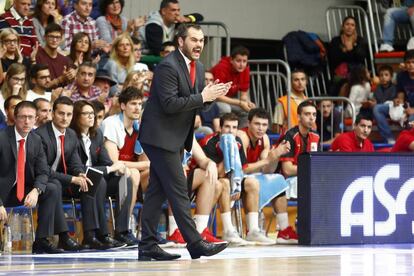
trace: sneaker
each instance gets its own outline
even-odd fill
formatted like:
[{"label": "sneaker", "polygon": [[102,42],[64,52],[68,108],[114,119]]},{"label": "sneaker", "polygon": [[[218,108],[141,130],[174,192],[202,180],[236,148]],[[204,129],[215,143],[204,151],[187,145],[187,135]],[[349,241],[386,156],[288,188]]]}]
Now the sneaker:
[{"label": "sneaker", "polygon": [[253,230],[255,231],[250,231],[247,233],[246,240],[248,241],[255,242],[256,245],[272,245],[276,244],[275,240],[268,238],[264,233],[259,230]]},{"label": "sneaker", "polygon": [[278,232],[277,236],[277,240],[276,238],[278,244],[297,244],[298,242],[298,238],[297,234],[294,229],[290,226],[285,229]]},{"label": "sneaker", "polygon": [[137,240],[130,229],[129,231],[121,233],[116,233],[114,238],[118,241],[127,245],[126,247],[129,248],[138,247],[139,242],[138,238]]},{"label": "sneaker", "polygon": [[170,248],[175,246],[175,243],[172,241],[167,240],[162,237],[159,233],[157,233],[158,245],[161,248]]},{"label": "sneaker", "polygon": [[211,243],[218,243],[216,244],[224,243],[228,243],[225,241],[221,240],[217,238],[212,234],[208,228],[205,228],[201,234],[200,234],[202,238],[206,241],[210,242]]},{"label": "sneaker", "polygon": [[226,232],[225,231],[222,237],[222,239],[230,243],[230,246],[244,246],[253,245],[256,243],[247,241],[241,238],[236,230],[233,231]]},{"label": "sneaker", "polygon": [[171,241],[177,244],[186,244],[185,240],[183,238],[181,233],[179,229],[178,228],[173,232],[174,233],[166,238],[168,239],[166,240]]},{"label": "sneaker", "polygon": [[387,143],[393,145],[396,143],[395,139],[391,138],[389,138],[388,140],[387,138]]},{"label": "sneaker", "polygon": [[381,44],[379,51],[380,52],[393,52],[394,50],[393,46],[383,43],[385,44]]}]

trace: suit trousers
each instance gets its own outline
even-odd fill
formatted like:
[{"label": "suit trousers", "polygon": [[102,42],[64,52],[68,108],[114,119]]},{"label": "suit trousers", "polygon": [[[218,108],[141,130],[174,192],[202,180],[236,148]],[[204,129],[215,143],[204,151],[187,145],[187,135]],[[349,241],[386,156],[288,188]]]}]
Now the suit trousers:
[{"label": "suit trousers", "polygon": [[182,234],[184,239],[188,244],[192,244],[202,239],[197,230],[191,215],[191,203],[188,194],[188,190],[187,181],[183,171],[181,160],[182,156],[181,151],[172,152],[156,147],[151,146],[147,144],[141,144],[151,163],[150,168],[150,177],[148,190],[145,195],[142,217],[142,238],[140,244],[140,249],[148,249],[157,244],[157,228],[162,210],[162,205],[167,198],[168,200],[179,229]]},{"label": "suit trousers", "polygon": [[[57,206],[58,206],[57,202],[61,201],[60,196],[60,192],[55,184],[48,183],[44,193],[41,194],[38,199],[38,219],[36,233],[36,239],[50,237],[55,234],[54,230],[56,221],[61,221],[56,217],[64,214],[57,211]],[[4,204],[5,207],[12,207],[19,206],[24,204],[24,198],[22,202],[17,199],[16,194],[16,184],[12,189],[7,199]],[[25,198],[27,194],[32,190],[25,191]]]}]

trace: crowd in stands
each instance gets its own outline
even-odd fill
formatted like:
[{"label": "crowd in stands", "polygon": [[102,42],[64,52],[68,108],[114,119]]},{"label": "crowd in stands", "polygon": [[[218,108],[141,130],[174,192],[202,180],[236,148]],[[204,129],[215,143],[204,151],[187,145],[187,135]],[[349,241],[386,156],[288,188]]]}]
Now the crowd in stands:
[{"label": "crowd in stands", "polygon": [[[7,220],[6,207],[21,205],[29,207],[39,206],[38,228],[33,246],[33,253],[57,253],[87,249],[106,249],[137,246],[139,241],[134,233],[134,205],[144,198],[148,185],[150,163],[138,140],[141,115],[150,92],[154,66],[141,63],[142,54],[158,55],[163,59],[176,50],[174,36],[177,25],[204,20],[201,14],[181,15],[179,2],[175,0],[162,0],[159,10],[143,17],[127,18],[122,15],[125,0],[80,0],[68,1],[46,0],[14,0],[0,17],[0,83],[0,159],[0,181],[5,187],[0,194],[0,220]],[[340,111],[330,99],[315,103],[307,100],[308,74],[304,69],[294,68],[291,74],[290,110],[287,95],[280,97],[274,107],[274,118],[249,99],[250,82],[249,51],[245,46],[238,46],[205,73],[205,86],[217,82],[233,82],[227,95],[221,97],[206,111],[199,112],[195,120],[196,132],[204,137],[194,144],[189,158],[182,161],[188,180],[189,197],[196,199],[195,224],[203,238],[212,242],[229,242],[237,246],[254,244],[297,243],[299,237],[288,220],[287,199],[297,199],[298,155],[304,152],[319,151],[322,144],[330,145],[333,151],[358,152],[373,152],[374,147],[369,138],[375,121],[383,140],[394,145],[392,151],[412,151],[414,147],[414,130],[404,130],[396,140],[388,124],[392,120],[405,128],[414,118],[414,49],[405,52],[403,69],[393,82],[394,69],[389,66],[379,68],[378,77],[372,76],[366,67],[368,53],[366,41],[356,33],[356,19],[349,15],[344,19],[340,35],[325,46],[332,75],[330,95],[348,97],[355,107],[356,120],[351,131],[345,133],[342,117],[353,115],[350,106]],[[62,208],[63,198],[80,198],[84,240],[79,244],[69,235]],[[392,50],[392,37],[389,33],[396,22],[408,20],[412,7],[387,10],[385,21],[383,50]],[[276,240],[266,236],[259,224],[259,212],[269,203],[277,218],[279,229]],[[247,232],[245,239],[235,230],[231,215],[232,204],[239,199],[243,204],[246,216]],[[167,240],[160,237],[160,244],[185,244],[169,207]],[[219,239],[210,232],[208,226],[210,210],[219,203],[224,235]],[[114,234],[110,235],[105,214],[105,199],[108,195],[117,198]],[[88,177],[89,167],[102,172],[98,178]],[[268,135],[272,131],[281,135],[274,145]],[[48,238],[59,235],[58,246],[53,245]],[[21,173],[25,166],[22,160],[26,162],[26,179]]]}]

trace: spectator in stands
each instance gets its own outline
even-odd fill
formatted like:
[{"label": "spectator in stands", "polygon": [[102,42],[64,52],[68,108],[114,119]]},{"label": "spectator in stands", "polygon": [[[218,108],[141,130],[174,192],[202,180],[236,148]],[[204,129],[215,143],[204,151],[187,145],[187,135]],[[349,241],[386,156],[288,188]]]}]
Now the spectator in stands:
[{"label": "spectator in stands", "polygon": [[[84,62],[88,61],[92,61],[91,53],[92,51],[92,45],[91,41],[89,37],[86,33],[82,32],[81,32],[74,34],[70,47],[70,51],[68,56],[67,57],[71,60],[72,64],[76,66],[76,68],[81,64]],[[94,63],[97,64],[97,60],[94,60]]]},{"label": "spectator in stands", "polygon": [[32,248],[33,254],[52,253],[63,253],[63,250],[59,250],[47,240],[59,231],[61,226],[65,224],[63,210],[59,208],[60,192],[53,183],[48,180],[49,172],[46,161],[46,157],[42,146],[41,139],[31,131],[35,121],[36,113],[36,109],[33,103],[26,101],[19,104],[15,110],[16,123],[15,127],[9,127],[0,133],[0,157],[2,161],[0,168],[0,181],[2,185],[0,196],[0,220],[6,223],[8,219],[7,213],[5,207],[11,207],[23,205],[29,208],[35,208],[38,204],[37,223],[37,227],[35,239]]},{"label": "spectator in stands", "polygon": [[95,115],[97,123],[97,127],[100,128],[103,120],[104,120],[105,116],[105,108],[104,104],[97,100],[93,100],[95,101],[91,101],[92,104],[95,110],[96,115]]},{"label": "spectator in stands", "polygon": [[30,78],[33,88],[27,92],[26,101],[33,101],[38,98],[43,98],[51,102],[52,93],[48,90],[50,86],[50,81],[51,81],[49,68],[48,65],[40,64],[35,64],[31,69],[30,74]]},{"label": "spectator in stands", "polygon": [[[125,246],[126,244],[113,239],[109,234],[109,230],[105,213],[105,195],[116,196],[117,202],[115,220],[115,232],[122,233],[128,231],[129,213],[129,207],[131,203],[132,184],[129,178],[125,189],[127,196],[120,201],[119,189],[121,176],[128,175],[129,171],[122,162],[112,162],[104,146],[104,139],[101,131],[97,125],[96,113],[92,104],[86,101],[82,100],[74,104],[73,118],[71,124],[71,128],[76,132],[78,140],[78,152],[82,162],[85,167],[91,167],[102,172],[103,176],[99,184],[104,191],[96,200],[90,208],[96,208],[98,211],[98,219],[97,229],[87,231],[84,236],[84,240],[83,244],[95,249],[100,249],[117,248]],[[98,186],[98,183],[93,184]]]},{"label": "spectator in stands", "polygon": [[341,121],[341,116],[340,112],[333,108],[333,102],[330,100],[324,100],[320,102],[320,103],[316,121],[318,133],[322,139],[322,144],[331,144],[336,137],[340,134],[343,127],[343,123]]},{"label": "spectator in stands", "polygon": [[12,126],[16,123],[15,122],[14,112],[16,105],[22,101],[22,99],[20,96],[16,95],[12,95],[5,100],[4,105],[5,112],[6,116],[6,123],[8,126]]},{"label": "spectator in stands", "polygon": [[36,121],[34,127],[35,128],[37,128],[43,125],[52,120],[52,107],[51,103],[47,100],[43,98],[37,98],[37,99],[33,101],[35,105],[37,110],[36,113]]},{"label": "spectator in stands", "polygon": [[410,123],[410,129],[401,131],[392,149],[391,148],[391,152],[413,152],[414,150],[414,130],[413,125],[414,124]]},{"label": "spectator in stands", "polygon": [[160,55],[163,58],[167,56],[169,54],[175,51],[176,48],[174,43],[170,41],[167,41],[163,43],[161,48]]},{"label": "spectator in stands", "polygon": [[70,97],[74,102],[80,100],[93,100],[98,99],[103,102],[106,99],[101,99],[102,95],[101,94],[101,90],[96,86],[94,84],[96,73],[96,67],[93,63],[89,62],[83,62],[79,67],[74,82],[65,87],[65,91],[70,91]]},{"label": "spectator in stands", "polygon": [[[354,104],[355,110],[355,115],[357,115],[361,112],[366,112],[370,113],[370,109],[363,108],[363,104],[367,102],[369,98],[371,92],[371,88],[369,78],[369,71],[363,66],[355,66],[350,73],[349,82],[350,92],[348,97],[350,101]],[[348,117],[352,117],[352,110],[350,105],[347,106],[346,114]]]},{"label": "spectator in stands", "polygon": [[45,29],[48,24],[53,23],[60,23],[63,17],[59,13],[57,6],[57,0],[37,0],[36,4],[34,8],[33,19],[33,23],[37,39],[39,42],[40,46],[44,47],[46,43],[45,40]]},{"label": "spectator in stands", "polygon": [[282,174],[286,177],[289,187],[286,193],[286,198],[297,198],[297,186],[298,164],[298,155],[305,152],[313,152],[318,151],[320,139],[319,135],[312,129],[315,123],[317,110],[315,105],[310,101],[304,101],[297,106],[298,125],[288,130],[280,139],[280,142],[284,140],[290,143],[290,151],[278,159],[282,163],[281,170]]},{"label": "spectator in stands", "polygon": [[[84,232],[91,231],[97,228],[97,220],[98,216],[95,209],[88,207],[94,204],[95,198],[86,193],[91,182],[86,176],[85,171],[77,151],[78,145],[76,134],[72,129],[68,128],[73,115],[73,102],[67,97],[61,96],[53,104],[52,122],[49,122],[36,129],[36,133],[41,137],[43,148],[46,154],[46,158],[50,171],[50,179],[58,188],[61,194],[59,196],[59,204],[62,204],[62,194],[66,196],[77,196],[81,199],[83,226]],[[54,230],[59,234],[59,242],[58,247],[68,251],[78,251],[82,248],[78,243],[69,237],[66,225],[58,231]],[[105,192],[99,185],[96,188],[96,197]]]},{"label": "spectator in stands", "polygon": [[39,47],[39,49],[36,58],[36,62],[39,64],[45,64],[49,66],[49,69],[51,78],[50,87],[55,87],[62,86],[68,83],[74,79],[76,74],[75,68],[73,68],[71,63],[69,59],[58,52],[58,48],[62,40],[63,30],[61,26],[55,23],[50,23],[45,29],[45,39],[46,43],[44,47]]},{"label": "spectator in stands", "polygon": [[131,86],[136,88],[139,90],[143,91],[144,84],[147,80],[148,75],[147,72],[145,72],[133,71],[129,73],[126,78],[123,86],[123,90],[124,90],[128,87],[132,87]]},{"label": "spectator in stands", "polygon": [[134,71],[147,71],[149,70],[148,66],[144,63],[142,63],[140,62],[142,55],[142,44],[140,40],[135,37],[131,37],[133,44],[133,48],[135,59],[135,64],[133,68]]},{"label": "spectator in stands", "polygon": [[0,15],[0,29],[13,28],[18,34],[20,38],[21,46],[21,51],[22,55],[29,58],[32,52],[36,50],[38,46],[36,35],[32,20],[29,16],[31,12],[30,8],[31,6],[31,0],[14,0],[13,5],[10,10]]},{"label": "spectator in stands", "polygon": [[[20,38],[18,34],[14,29],[10,28],[6,28],[1,30],[0,37],[1,47],[5,50],[0,54],[2,54],[1,58],[2,72],[5,73],[8,69],[11,64],[16,63],[20,63],[27,67],[25,68],[30,68],[31,64],[31,60],[27,57],[24,57],[21,53]],[[35,56],[32,58],[35,59]]]},{"label": "spectator in stands", "polygon": [[127,18],[121,15],[123,9],[125,4],[125,0],[104,0],[100,2],[100,11],[102,15],[96,19],[96,24],[100,37],[105,41],[110,44],[114,41],[117,36],[124,32],[128,32],[132,37],[138,37],[138,31],[140,27],[144,26],[145,22],[145,17],[139,17],[135,19],[128,21]]},{"label": "spectator in stands", "polygon": [[394,36],[396,24],[400,23],[405,24],[411,24],[411,28],[414,24],[414,20],[413,16],[414,12],[414,0],[407,0],[401,1],[402,7],[396,7],[388,8],[385,14],[383,24],[383,42],[380,46],[379,51],[384,52],[390,52],[394,51],[393,44],[394,40]]},{"label": "spectator in stands", "polygon": [[276,107],[273,120],[274,127],[274,131],[278,133],[284,133],[288,128],[288,112],[290,115],[290,126],[293,127],[298,125],[299,118],[297,112],[298,107],[300,103],[307,99],[305,94],[307,83],[307,76],[305,72],[301,69],[294,69],[291,74],[291,90],[290,107],[290,111],[288,110],[287,105],[287,95],[283,96],[279,98]]},{"label": "spectator in stands", "polygon": [[111,78],[116,81],[118,85],[122,86],[128,73],[132,71],[134,67],[135,63],[135,56],[133,52],[133,43],[130,36],[126,33],[123,33],[116,38],[113,42],[111,51],[110,58],[104,67],[111,75]]},{"label": "spectator in stands", "polygon": [[[208,228],[209,217],[214,204],[213,202],[216,186],[221,184],[218,183],[216,163],[207,157],[194,137],[190,160],[183,165],[189,188],[191,187],[191,191],[189,191],[189,196],[191,199],[194,193],[195,197],[196,209],[195,211],[194,220],[197,230],[203,239],[209,242],[216,243],[224,242],[223,241],[215,237]],[[171,210],[169,210],[168,223],[168,235],[167,240],[180,244],[184,244],[185,241],[181,234]]]},{"label": "spectator in stands", "polygon": [[6,118],[2,111],[0,109],[0,131],[6,128],[7,128]]},{"label": "spectator in stands", "polygon": [[26,70],[25,66],[19,63],[13,63],[9,68],[6,75],[5,79],[1,88],[0,101],[0,109],[5,113],[4,106],[4,100],[13,95],[17,95],[24,99],[26,98],[27,93]]},{"label": "spectator in stands", "polygon": [[368,138],[372,130],[372,118],[365,114],[359,114],[356,119],[353,131],[343,133],[336,138],[333,142],[331,148],[332,151],[351,152],[374,152],[374,146]]},{"label": "spectator in stands", "polygon": [[144,28],[140,28],[139,32],[140,34],[140,39],[143,43],[144,48],[149,52],[145,54],[159,55],[162,47],[162,43],[169,41],[173,42],[174,40],[176,24],[181,23],[197,22],[203,20],[203,16],[197,13],[181,16],[180,13],[180,8],[178,0],[162,0],[160,6],[160,10],[152,12],[149,16]]},{"label": "spectator in stands", "polygon": [[247,160],[247,166],[244,170],[245,173],[250,174],[259,173],[260,175],[265,174],[268,178],[272,177],[272,181],[266,181],[265,178],[260,182],[260,189],[265,191],[265,195],[261,196],[267,200],[262,199],[261,202],[271,202],[280,229],[277,235],[276,243],[298,243],[298,238],[294,229],[289,225],[287,209],[287,202],[285,189],[288,185],[282,175],[274,173],[278,166],[280,157],[289,152],[290,148],[289,142],[284,141],[276,147],[271,147],[269,138],[266,133],[269,127],[270,117],[266,110],[259,108],[255,108],[249,111],[248,120],[249,120],[248,127],[241,129],[238,133],[243,145]]},{"label": "spectator in stands", "polygon": [[374,93],[374,98],[370,102],[373,109],[373,114],[377,123],[378,128],[381,135],[390,144],[394,144],[395,142],[393,135],[388,125],[387,119],[389,116],[390,107],[396,107],[404,102],[402,100],[400,104],[400,99],[397,98],[397,87],[392,82],[393,71],[392,67],[388,65],[380,66],[378,73],[380,82],[376,89]]},{"label": "spectator in stands", "polygon": [[328,56],[330,63],[330,69],[334,71],[334,76],[340,79],[344,79],[351,70],[352,65],[364,65],[365,61],[368,57],[368,49],[365,40],[357,34],[356,21],[353,16],[348,16],[343,19],[340,35],[332,39],[328,46]]},{"label": "spectator in stands", "polygon": [[[212,159],[217,164],[219,179],[227,178],[224,169],[223,153],[220,145],[222,136],[226,134],[230,134],[234,136],[239,150],[239,158],[244,172],[246,166],[248,165],[242,142],[240,138],[236,136],[238,127],[238,117],[233,113],[225,113],[220,120],[221,132],[206,136],[201,143],[204,151],[208,158]],[[251,241],[261,245],[268,245],[275,244],[275,241],[265,236],[260,230],[258,222],[259,199],[260,185],[259,181],[255,177],[246,176],[242,179],[241,192],[247,220],[247,226],[248,230],[246,238],[247,241]],[[227,216],[227,221],[223,223],[226,226],[223,230],[225,234],[223,238],[231,241],[235,240],[239,242],[241,238],[235,236],[236,234],[232,228],[231,219],[229,224],[228,218],[231,216]],[[227,213],[231,210],[224,209],[220,206],[221,213]],[[238,199],[240,195],[233,195],[233,199]],[[226,215],[224,217],[226,220]]]},{"label": "spectator in stands", "polygon": [[249,97],[250,79],[250,71],[248,64],[249,50],[242,46],[236,46],[231,52],[231,57],[223,57],[218,64],[211,68],[210,72],[213,73],[215,79],[217,79],[221,82],[232,82],[232,85],[228,93],[224,96],[218,98],[217,104],[220,110],[220,114],[232,112],[237,114],[240,121],[239,126],[244,128],[247,124],[247,112],[251,109],[255,107],[254,103],[250,101]]},{"label": "spectator in stands", "polygon": [[[133,87],[128,87],[119,94],[119,101],[121,109],[120,113],[107,117],[102,123],[102,128],[105,139],[104,145],[107,150],[112,161],[115,162],[122,161],[128,167],[131,172],[131,179],[133,184],[133,188],[131,206],[129,214],[131,215],[134,206],[136,202],[137,194],[139,186],[141,186],[142,192],[146,191],[148,184],[149,167],[150,163],[142,149],[138,140],[139,122],[141,114],[143,94],[137,89]],[[133,236],[131,231],[120,236],[114,236],[117,240],[122,241],[128,244],[138,244],[137,239]]]},{"label": "spectator in stands", "polygon": [[107,71],[103,69],[99,69],[96,74],[96,75],[94,83],[95,86],[100,89],[101,93],[99,99],[105,106],[104,114],[108,112],[110,108],[112,103],[109,98],[109,95],[111,87],[115,86],[116,82],[112,79],[110,75]]},{"label": "spectator in stands", "polygon": [[63,18],[62,23],[62,27],[64,31],[64,45],[63,49],[68,51],[72,41],[74,35],[79,32],[84,32],[88,35],[92,42],[93,49],[103,49],[109,46],[106,41],[100,39],[96,26],[96,22],[90,16],[92,9],[92,0],[74,0],[74,11]]}]

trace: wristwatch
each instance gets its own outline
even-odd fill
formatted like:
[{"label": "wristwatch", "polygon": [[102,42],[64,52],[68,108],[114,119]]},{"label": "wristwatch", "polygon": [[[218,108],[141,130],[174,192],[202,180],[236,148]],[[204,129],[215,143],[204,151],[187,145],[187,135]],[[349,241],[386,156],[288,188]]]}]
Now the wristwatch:
[{"label": "wristwatch", "polygon": [[38,195],[41,195],[42,194],[42,190],[40,188],[36,187],[36,189],[38,193]]}]

